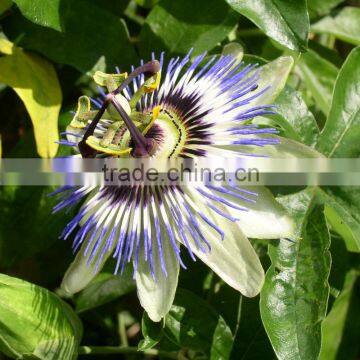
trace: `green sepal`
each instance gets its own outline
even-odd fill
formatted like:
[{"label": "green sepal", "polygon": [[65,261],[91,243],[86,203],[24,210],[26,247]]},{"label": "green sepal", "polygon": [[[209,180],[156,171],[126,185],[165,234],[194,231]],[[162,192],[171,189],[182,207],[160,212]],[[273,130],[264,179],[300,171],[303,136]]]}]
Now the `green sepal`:
[{"label": "green sepal", "polygon": [[108,91],[111,92],[117,89],[124,81],[128,76],[129,75],[125,72],[126,73],[116,74],[108,74],[97,70],[93,76],[94,81],[99,85],[102,86],[107,87]]}]

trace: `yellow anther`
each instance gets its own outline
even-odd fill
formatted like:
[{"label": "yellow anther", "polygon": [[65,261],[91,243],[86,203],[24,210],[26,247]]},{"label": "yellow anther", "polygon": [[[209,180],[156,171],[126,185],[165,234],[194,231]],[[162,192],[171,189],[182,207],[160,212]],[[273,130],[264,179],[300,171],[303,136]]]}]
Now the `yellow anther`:
[{"label": "yellow anther", "polygon": [[145,82],[144,87],[144,92],[146,93],[150,93],[156,90],[159,86],[161,78],[161,72],[158,72],[153,76],[151,78],[152,81],[149,81]]}]

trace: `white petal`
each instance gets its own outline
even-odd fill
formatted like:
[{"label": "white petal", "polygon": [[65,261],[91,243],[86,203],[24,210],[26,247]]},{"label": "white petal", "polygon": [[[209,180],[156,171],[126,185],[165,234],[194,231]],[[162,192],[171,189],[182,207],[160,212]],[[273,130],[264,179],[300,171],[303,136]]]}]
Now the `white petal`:
[{"label": "white petal", "polygon": [[[200,207],[202,212],[222,230],[226,233],[223,241],[217,232],[211,228],[207,227],[203,234],[211,246],[211,250],[205,253],[198,249],[193,241],[190,242],[192,251],[208,266],[224,280],[229,285],[239,291],[244,295],[250,297],[256,296],[261,290],[264,280],[264,271],[257,255],[251,244],[242,231],[239,225],[235,222],[228,220],[221,216],[209,211],[202,203],[203,199],[198,198],[195,203]],[[224,212],[229,212],[222,206],[217,206]],[[195,200],[193,191],[191,197]],[[192,240],[189,234],[188,239]]]},{"label": "white petal", "polygon": [[96,269],[94,262],[88,265],[87,262],[88,256],[84,256],[84,250],[86,246],[86,242],[77,254],[74,260],[70,265],[65,274],[61,284],[61,288],[67,295],[72,295],[80,291],[86,287],[91,281],[101,270],[110,254],[110,252],[101,262]]},{"label": "white petal", "polygon": [[142,254],[140,255],[138,268],[135,276],[139,301],[151,320],[158,323],[169,311],[173,302],[178,282],[179,268],[179,263],[167,238],[163,237],[162,241],[164,257],[166,265],[167,275],[164,275],[161,269],[157,248],[154,242],[154,238],[152,240],[154,257],[154,270],[156,279],[153,278],[150,272],[149,263],[145,261]]},{"label": "white petal", "polygon": [[264,272],[260,262],[256,253],[248,240],[238,227],[234,226],[232,230],[228,227],[225,231],[226,235],[224,240],[213,238],[211,244],[211,251],[205,254],[197,249],[194,245],[192,249],[195,254],[220,277],[229,285],[240,292],[245,296],[250,297],[256,296],[261,290],[264,280]]},{"label": "white petal", "polygon": [[235,59],[236,57],[236,64],[238,64],[240,63],[242,59],[244,54],[244,50],[241,44],[240,44],[236,42],[232,42],[227,44],[223,47],[222,54],[223,55],[232,55]]},{"label": "white petal", "polygon": [[256,186],[254,187],[241,187],[243,188],[258,193],[257,200],[255,204],[245,202],[241,205],[248,207],[248,211],[241,211],[235,210],[231,215],[238,218],[238,224],[247,237],[262,239],[275,239],[285,237],[290,237],[294,236],[294,222],[283,207],[277,202],[269,190],[260,186]]},{"label": "white petal", "polygon": [[252,101],[251,106],[260,105],[264,105],[272,103],[276,98],[285,86],[286,82],[294,63],[292,56],[283,56],[260,67],[260,79],[258,83],[258,91],[260,91],[264,88],[270,86],[269,90],[260,96],[253,102]]},{"label": "white petal", "polygon": [[[279,140],[279,144],[273,145],[267,145],[262,147],[258,146],[242,145],[232,145],[217,147],[222,149],[229,150],[227,157],[242,156],[241,154],[250,154],[264,156],[274,158],[320,158],[325,156],[314,149],[308,146],[291,139],[281,137],[272,135],[265,135],[259,136],[251,135],[251,138],[276,138]],[[222,155],[225,156],[224,152]],[[235,155],[238,153],[240,155]]]},{"label": "white petal", "polygon": [[[108,248],[106,252],[98,251],[91,262],[88,265],[88,260],[94,245],[94,244],[90,247],[85,255],[86,248],[91,234],[88,234],[74,260],[70,265],[65,274],[61,284],[61,288],[66,294],[71,295],[83,290],[102,269],[110,255],[111,255],[116,244],[114,242],[112,246]],[[109,230],[107,234],[104,236],[99,249],[102,249],[111,230]]]}]

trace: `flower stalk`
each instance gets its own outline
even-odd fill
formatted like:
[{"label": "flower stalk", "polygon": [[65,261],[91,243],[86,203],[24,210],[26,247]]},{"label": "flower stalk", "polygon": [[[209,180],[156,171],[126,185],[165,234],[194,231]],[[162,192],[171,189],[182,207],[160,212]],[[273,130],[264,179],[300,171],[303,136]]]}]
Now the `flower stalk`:
[{"label": "flower stalk", "polygon": [[141,351],[137,347],[119,346],[80,346],[78,353],[82,355],[98,355],[121,354],[136,354],[143,353],[144,355],[157,356],[163,356],[169,359],[178,359],[178,352],[171,352],[154,349],[149,349]]}]

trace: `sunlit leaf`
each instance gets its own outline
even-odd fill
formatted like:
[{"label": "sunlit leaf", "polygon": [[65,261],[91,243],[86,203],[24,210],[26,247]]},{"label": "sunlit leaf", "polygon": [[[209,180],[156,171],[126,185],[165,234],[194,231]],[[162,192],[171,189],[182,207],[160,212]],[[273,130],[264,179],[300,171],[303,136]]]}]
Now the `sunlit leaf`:
[{"label": "sunlit leaf", "polygon": [[355,45],[360,45],[360,8],[352,7],[344,7],[337,13],[333,15],[330,15],[322,19],[311,27],[311,30],[317,33],[321,33],[334,35],[337,38]]},{"label": "sunlit leaf", "polygon": [[232,8],[248,18],[266,33],[270,37],[274,39],[281,44],[293,50],[302,51],[307,47],[307,41],[309,26],[309,20],[306,5],[306,1],[302,0],[289,2],[278,0],[226,0]]},{"label": "sunlit leaf", "polygon": [[318,150],[330,157],[358,157],[360,153],[359,139],[360,133],[360,93],[359,89],[360,77],[360,46],[352,51],[343,65],[336,81],[330,112],[324,128],[319,138],[317,146]]},{"label": "sunlit leaf", "polygon": [[55,143],[58,139],[58,119],[62,98],[61,90],[56,73],[52,65],[42,58],[34,54],[27,53],[22,49],[15,46],[5,39],[0,39],[0,52],[7,55],[0,58],[0,82],[4,83],[13,88],[22,100],[31,118],[33,125],[38,154],[42,157],[47,158],[55,156],[59,145]]},{"label": "sunlit leaf", "polygon": [[44,0],[13,0],[19,8],[22,14],[31,21],[37,24],[54,29],[60,31],[62,30],[61,19],[61,0],[54,0],[50,1]]}]

